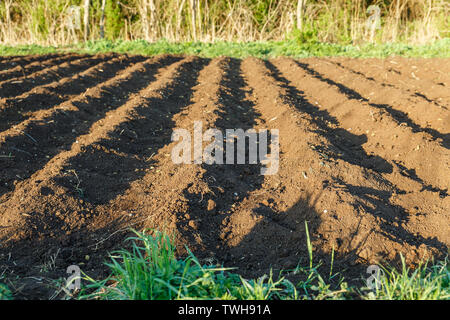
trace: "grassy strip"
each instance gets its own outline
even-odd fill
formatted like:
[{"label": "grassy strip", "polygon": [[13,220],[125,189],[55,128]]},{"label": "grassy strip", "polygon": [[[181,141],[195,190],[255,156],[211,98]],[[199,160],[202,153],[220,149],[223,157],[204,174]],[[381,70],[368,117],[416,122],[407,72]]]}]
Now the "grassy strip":
[{"label": "grassy strip", "polygon": [[14,46],[0,45],[0,56],[23,55],[40,54],[44,54],[55,53],[59,50],[55,47],[46,47],[38,45],[24,45]]},{"label": "grassy strip", "polygon": [[385,268],[375,291],[363,286],[359,288],[348,286],[341,278],[334,287],[328,283],[340,276],[331,272],[328,277],[322,277],[318,271],[319,264],[313,264],[312,247],[308,236],[308,249],[311,263],[306,267],[297,267],[292,273],[302,276],[302,280],[295,284],[285,278],[282,273],[275,281],[272,274],[263,276],[258,279],[247,280],[232,272],[234,270],[213,266],[201,265],[198,259],[191,253],[183,260],[175,258],[174,239],[163,233],[155,232],[151,235],[136,233],[136,237],[130,238],[133,242],[131,251],[121,250],[111,257],[111,262],[107,264],[111,270],[111,276],[105,280],[97,281],[86,276],[88,284],[81,293],[80,299],[153,299],[218,299],[259,300],[280,299],[287,300],[310,299],[390,299],[394,300],[413,299],[450,299],[450,267],[446,260],[431,266],[424,264],[412,271],[407,268],[403,260],[403,270],[398,271],[393,268]]},{"label": "grassy strip", "polygon": [[137,233],[137,237],[130,239],[134,241],[131,251],[122,250],[117,253],[109,264],[112,274],[107,280],[97,281],[87,278],[90,283],[84,290],[95,292],[88,294],[81,293],[81,299],[114,299],[152,300],[161,299],[165,300],[178,299],[237,299],[247,300],[254,299],[268,299],[283,295],[284,290],[294,295],[295,288],[283,279],[274,282],[272,277],[263,277],[257,280],[248,281],[233,273],[228,273],[229,269],[201,265],[198,260],[191,252],[185,260],[175,259],[175,247],[171,238],[163,233],[157,232],[152,236]]},{"label": "grassy strip", "polygon": [[402,269],[400,273],[394,268],[388,269],[384,268],[385,275],[380,278],[380,282],[377,290],[368,294],[366,298],[373,299],[400,300],[450,300],[450,266],[447,260],[439,262],[434,265],[428,266],[428,263],[423,264],[413,271],[406,268],[404,260],[402,256]]},{"label": "grassy strip", "polygon": [[[11,300],[12,298],[11,292],[8,287],[0,282],[0,300]],[[1,276],[0,279],[1,281]]]},{"label": "grassy strip", "polygon": [[280,56],[289,56],[298,58],[311,57],[342,56],[360,58],[367,58],[372,57],[383,58],[391,56],[418,57],[441,57],[446,58],[450,57],[450,38],[446,38],[424,46],[397,43],[375,44],[367,44],[359,46],[312,42],[308,43],[301,43],[295,40],[256,42],[216,42],[212,43],[192,42],[174,43],[162,40],[152,43],[143,40],[127,41],[92,41],[64,47],[44,47],[36,45],[24,46],[10,46],[0,45],[0,55],[5,56],[10,55],[41,54],[59,52],[76,52],[93,53],[114,52],[146,55],[169,54],[178,54],[197,55],[205,57],[230,56],[237,58],[244,58],[250,56],[262,58],[268,58]]}]

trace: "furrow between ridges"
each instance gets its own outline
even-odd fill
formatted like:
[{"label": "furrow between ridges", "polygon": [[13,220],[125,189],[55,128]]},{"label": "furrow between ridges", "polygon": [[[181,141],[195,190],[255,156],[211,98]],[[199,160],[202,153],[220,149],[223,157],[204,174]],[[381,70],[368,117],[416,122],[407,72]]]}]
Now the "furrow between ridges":
[{"label": "furrow between ridges", "polygon": [[361,77],[368,81],[372,82],[378,86],[394,88],[412,96],[417,99],[421,99],[427,103],[433,104],[442,109],[447,110],[450,108],[450,97],[443,83],[438,84],[427,79],[420,79],[411,72],[411,77],[406,76],[391,67],[389,61],[379,60],[369,60],[362,64],[359,60],[347,59],[324,59],[324,60],[350,72],[358,77]]},{"label": "furrow between ridges", "polygon": [[105,59],[109,55],[98,55],[96,56],[79,58],[79,57],[71,61],[67,61],[57,65],[43,69],[43,70],[24,76],[0,82],[0,98],[11,97],[23,94],[33,88],[41,86],[71,75],[73,75],[84,70],[97,63]]},{"label": "furrow between ridges", "polygon": [[[433,190],[445,195],[449,184],[449,178],[446,173],[450,159],[450,151],[439,142],[445,145],[445,136],[437,139],[423,132],[418,132],[406,125],[401,123],[388,112],[381,110],[372,104],[366,101],[350,97],[334,85],[318,79],[289,59],[279,59],[270,64],[273,71],[279,78],[283,77],[280,71],[288,78],[283,78],[286,85],[291,87],[291,94],[294,99],[298,96],[306,98],[312,106],[311,112],[318,119],[323,119],[322,126],[342,139],[341,147],[348,150],[357,149],[364,150],[368,155],[369,162],[373,162],[375,169],[381,172],[404,174],[405,170],[401,169],[397,164],[402,162],[406,167],[415,171],[417,175],[416,183],[410,186],[413,189],[418,187]],[[374,159],[379,156],[391,162],[378,165]],[[437,154],[436,158],[430,160],[427,154]],[[436,178],[436,172],[440,173]],[[347,129],[340,128],[342,126]]]},{"label": "furrow between ridges", "polygon": [[428,133],[436,139],[441,137],[448,149],[450,146],[450,116],[449,111],[431,104],[418,97],[413,97],[410,95],[394,88],[384,87],[371,81],[365,79],[361,76],[356,76],[349,71],[316,59],[295,61],[295,63],[307,73],[313,77],[322,81],[335,88],[350,99],[363,102],[388,114],[393,118],[400,123],[404,122],[408,126],[415,131]]},{"label": "furrow between ridges", "polygon": [[[443,250],[447,240],[445,236],[437,241],[429,240],[426,232],[408,229],[408,211],[398,203],[394,195],[402,194],[403,190],[399,189],[381,174],[367,167],[364,150],[355,150],[344,156],[338,140],[334,140],[331,134],[322,123],[326,121],[321,114],[315,114],[316,107],[300,95],[293,98],[290,90],[264,61],[248,58],[243,63],[244,75],[253,91],[252,97],[255,102],[255,107],[270,128],[278,128],[280,140],[280,167],[278,175],[279,181],[273,179],[273,187],[280,185],[282,192],[271,192],[275,199],[272,203],[284,203],[278,208],[265,208],[266,212],[272,211],[277,223],[290,226],[293,230],[292,234],[273,242],[293,249],[287,251],[288,262],[301,251],[297,241],[303,240],[304,220],[308,220],[311,233],[325,251],[335,249],[341,254],[355,253],[363,259],[372,260],[381,254],[388,256],[396,253],[384,251],[375,244],[389,241],[396,250],[404,251],[405,247],[416,248],[424,242],[430,252]],[[252,232],[252,236],[235,240],[234,245],[248,248],[258,240],[258,232]],[[330,234],[343,235],[338,239],[330,238]],[[256,226],[267,229],[267,223]],[[252,215],[242,212],[249,220]],[[259,258],[263,259],[265,253],[260,253]],[[261,246],[266,239],[259,239]],[[347,239],[344,243],[339,243],[340,239]],[[363,243],[370,239],[370,244]]]},{"label": "furrow between ridges", "polygon": [[45,61],[45,60],[60,56],[60,54],[48,54],[44,55],[22,56],[11,56],[3,57],[3,58],[0,62],[0,70],[5,70],[16,67],[17,66],[23,66],[36,61]]},{"label": "furrow between ridges", "polygon": [[[2,171],[3,176],[0,185],[0,195],[13,190],[15,181],[25,180],[43,167],[48,161],[59,153],[71,148],[72,144],[77,141],[77,137],[89,133],[91,125],[102,120],[109,111],[119,108],[131,98],[130,94],[136,94],[150,83],[155,80],[155,72],[179,59],[175,57],[162,56],[152,58],[129,67],[123,70],[115,77],[92,88],[70,100],[38,114],[5,131],[0,134],[0,152],[3,156],[2,163],[6,170]],[[11,154],[10,160],[6,157]]]},{"label": "furrow between ridges", "polygon": [[38,72],[49,67],[53,67],[53,66],[74,60],[80,58],[79,56],[71,55],[63,55],[65,56],[50,57],[49,59],[42,61],[35,61],[25,65],[19,65],[15,67],[0,71],[0,82],[7,81],[13,79],[22,78],[33,73]]},{"label": "furrow between ridges", "polygon": [[[42,225],[49,221],[54,222],[54,218],[50,213],[57,209],[63,210],[66,191],[60,195],[61,187],[56,186],[58,177],[70,174],[77,176],[76,171],[64,172],[65,165],[84,150],[94,147],[124,122],[146,102],[146,98],[155,94],[163,96],[166,89],[176,85],[173,81],[178,78],[181,71],[186,71],[182,66],[191,64],[199,58],[192,57],[179,61],[179,57],[165,56],[150,59],[135,66],[135,77],[133,83],[129,83],[125,86],[121,82],[120,89],[126,92],[133,86],[135,93],[131,97],[121,98],[125,101],[120,101],[118,106],[105,111],[103,115],[98,117],[88,125],[86,129],[73,135],[76,141],[51,156],[49,160],[42,163],[40,168],[26,180],[16,184],[14,191],[1,206],[14,204],[14,199],[23,197],[22,202],[37,196],[42,198],[37,207],[24,209],[26,211],[31,210],[35,213],[31,219],[29,215],[23,215],[24,210],[20,208],[20,203],[17,203],[16,210],[10,210],[6,215],[2,216],[2,224],[8,224],[10,220],[8,217],[15,216],[21,221],[33,219],[32,224]],[[61,205],[55,206],[50,203],[57,200],[51,198],[50,202],[45,201],[46,194],[54,197],[56,193],[58,201],[62,201]],[[77,219],[76,212],[67,212],[71,219]],[[95,105],[95,100],[90,102],[90,106]],[[78,199],[69,200],[70,204]],[[80,199],[79,204],[83,204],[84,200]],[[74,193],[77,189],[76,183],[74,187]],[[70,126],[67,131],[72,132]],[[108,93],[108,98],[113,98]],[[135,82],[141,83],[144,85],[139,85]],[[70,197],[71,193],[66,195]],[[35,220],[37,216],[41,217]]]},{"label": "furrow between ridges", "polygon": [[6,130],[10,127],[16,125],[25,120],[31,118],[36,117],[41,111],[50,109],[54,106],[71,99],[91,88],[95,87],[103,82],[115,77],[117,73],[135,63],[143,61],[144,57],[135,56],[124,59],[123,55],[106,61],[103,61],[75,75],[62,78],[57,81],[38,87],[13,98],[5,98],[0,101],[0,119],[5,119],[0,122],[0,132]]}]

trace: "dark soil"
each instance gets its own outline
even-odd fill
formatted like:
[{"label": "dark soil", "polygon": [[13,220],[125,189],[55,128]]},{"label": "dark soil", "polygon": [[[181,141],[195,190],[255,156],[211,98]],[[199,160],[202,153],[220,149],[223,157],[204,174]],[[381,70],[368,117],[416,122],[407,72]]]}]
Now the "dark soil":
[{"label": "dark soil", "polygon": [[[185,244],[204,262],[240,268],[236,271],[247,277],[256,277],[273,270],[290,269],[307,264],[305,220],[311,234],[316,262],[322,260],[326,269],[335,250],[335,271],[343,271],[348,280],[355,280],[365,273],[366,266],[375,263],[397,263],[401,253],[412,266],[420,260],[447,255],[450,242],[450,151],[450,105],[448,61],[440,59],[410,59],[400,58],[359,60],[343,58],[293,60],[286,58],[269,60],[170,56],[147,57],[110,54],[92,56],[70,54],[6,58],[0,61],[0,271],[4,273],[17,298],[47,299],[58,297],[58,287],[53,280],[67,278],[66,267],[75,264],[92,277],[102,278],[107,275],[106,261],[110,252],[126,246],[125,239],[131,235],[130,229],[156,228],[177,234],[180,257],[185,255]],[[192,132],[194,121],[202,121],[204,129],[279,129],[280,147],[280,168],[276,175],[260,176],[260,165],[175,165],[170,156],[173,146],[171,136],[174,128],[185,128]]]}]

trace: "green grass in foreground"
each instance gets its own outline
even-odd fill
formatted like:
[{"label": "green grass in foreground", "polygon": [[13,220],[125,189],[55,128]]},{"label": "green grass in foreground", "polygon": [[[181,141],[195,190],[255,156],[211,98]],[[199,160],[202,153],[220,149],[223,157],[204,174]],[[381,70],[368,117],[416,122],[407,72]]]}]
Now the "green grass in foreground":
[{"label": "green grass in foreground", "polygon": [[[152,236],[137,232],[137,237],[130,238],[133,242],[131,251],[121,250],[111,257],[111,262],[107,264],[111,271],[111,276],[105,280],[97,281],[87,276],[83,279],[88,282],[79,296],[80,299],[219,299],[259,300],[278,299],[288,300],[307,299],[424,299],[450,299],[450,268],[447,259],[432,266],[425,264],[420,266],[413,271],[406,268],[403,260],[403,268],[400,272],[392,268],[385,268],[378,289],[374,291],[364,287],[365,283],[361,277],[362,287],[350,287],[332,271],[327,277],[321,276],[318,271],[319,264],[314,264],[311,244],[308,237],[307,245],[310,257],[310,264],[306,267],[299,267],[289,272],[302,276],[303,280],[295,284],[283,277],[283,272],[275,281],[272,274],[252,280],[247,280],[227,269],[214,266],[201,265],[198,259],[191,252],[184,260],[175,258],[175,246],[172,238],[161,232],[154,232]],[[335,279],[333,287],[329,282]]]},{"label": "green grass in foreground", "polygon": [[[12,298],[11,292],[8,287],[0,282],[0,300],[11,300]],[[1,280],[2,280],[1,276],[0,279]]]},{"label": "green grass in foreground", "polygon": [[341,56],[365,58],[372,57],[384,58],[390,56],[421,57],[450,57],[450,38],[446,38],[427,45],[412,45],[400,43],[372,44],[365,44],[360,46],[311,42],[301,43],[296,40],[239,43],[235,42],[220,42],[209,43],[195,42],[173,43],[162,40],[152,43],[143,40],[127,41],[110,41],[106,40],[81,43],[67,47],[44,47],[36,45],[16,46],[0,45],[0,55],[11,55],[40,54],[60,52],[75,52],[92,53],[113,52],[145,55],[170,54],[178,54],[197,55],[205,57],[230,56],[240,58],[251,56],[262,58],[268,58],[280,56],[289,56],[299,58],[310,57]]}]

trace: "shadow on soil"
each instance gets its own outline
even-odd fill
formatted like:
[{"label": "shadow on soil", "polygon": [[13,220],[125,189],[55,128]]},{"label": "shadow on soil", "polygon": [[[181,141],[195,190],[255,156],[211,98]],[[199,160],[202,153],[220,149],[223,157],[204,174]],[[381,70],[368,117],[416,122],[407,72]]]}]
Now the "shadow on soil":
[{"label": "shadow on soil", "polygon": [[[204,183],[200,190],[192,190],[190,185],[183,193],[188,201],[190,216],[189,220],[179,215],[179,232],[193,243],[195,236],[202,247],[210,253],[224,250],[221,240],[225,237],[222,229],[234,208],[234,205],[246,197],[250,192],[261,188],[263,177],[260,173],[261,165],[237,164],[215,165],[203,164],[204,173],[202,179]],[[260,115],[255,111],[251,102],[245,99],[245,82],[240,72],[241,60],[229,58],[223,79],[220,84],[219,99],[220,106],[217,112],[218,118],[212,127],[216,128],[225,134],[225,129],[241,129],[246,130],[254,127]],[[190,220],[201,221],[198,227],[191,228],[188,224]],[[234,157],[236,164],[236,141],[234,141],[233,149]],[[248,163],[248,148],[246,148],[246,163]],[[224,156],[230,150],[224,150]]]},{"label": "shadow on soil", "polygon": [[[229,234],[225,227],[237,204],[244,203],[248,194],[262,189],[263,180],[259,165],[203,165],[204,173],[202,179],[204,185],[196,189],[189,187],[183,193],[188,200],[190,220],[199,220],[198,227],[192,228],[184,217],[178,216],[178,232],[194,244],[193,251],[201,258],[212,258],[228,267],[238,267],[237,272],[247,277],[256,277],[271,271],[294,269],[297,265],[307,266],[309,262],[305,224],[307,220],[312,242],[318,240],[317,230],[321,223],[321,218],[314,208],[319,196],[300,195],[296,204],[284,212],[277,212],[268,204],[259,204],[256,208],[251,207],[245,217],[262,216],[262,220],[255,222],[250,232],[243,233],[236,245],[226,245]],[[182,107],[190,103],[193,88],[197,81],[198,72],[210,61],[204,58],[190,66],[189,77],[182,72],[172,87],[165,88],[162,99],[149,99],[145,105],[136,109],[136,119],[121,124],[109,137],[70,161],[70,168],[81,168],[77,172],[82,182],[83,198],[93,205],[101,205],[125,191],[131,182],[143,176],[139,170],[150,164],[136,155],[150,156],[169,142],[174,124],[171,119],[171,115],[180,111]],[[123,223],[115,220],[105,229],[90,230],[87,225],[67,235],[55,225],[56,236],[42,239],[27,239],[14,242],[4,242],[0,251],[0,270],[10,277],[18,275],[24,280],[16,286],[18,298],[48,299],[55,291],[55,283],[47,279],[67,277],[65,270],[71,264],[79,264],[82,270],[94,277],[105,278],[107,269],[103,264],[110,251],[125,247],[123,240],[131,234],[115,233]],[[358,137],[342,129],[337,131],[328,127],[325,120],[337,123],[337,120],[310,104],[299,90],[290,85],[270,62],[265,63],[275,78],[288,90],[289,98],[300,111],[310,114],[320,128],[319,134],[329,138],[330,142],[339,150],[344,151],[341,160],[381,172],[389,172],[393,169],[385,160],[377,157],[366,161],[369,157],[360,146],[365,137]],[[246,99],[246,84],[240,71],[241,60],[230,59],[221,86],[230,89],[220,91],[220,100],[219,118],[214,125],[220,129],[241,128],[245,130],[254,126],[259,115],[250,101]],[[381,227],[390,240],[400,243],[406,242],[413,245],[424,243],[445,253],[445,245],[434,239],[419,238],[402,228],[393,228],[393,222],[401,223],[407,219],[407,213],[389,203],[390,193],[354,186],[336,180],[336,182],[361,201],[354,204],[362,207],[369,213],[378,216],[372,207],[378,207],[386,213],[381,219]],[[342,256],[336,255],[334,263],[334,271],[343,271],[347,281],[359,281],[366,270],[357,253],[364,244],[363,240],[358,247]],[[314,262],[323,261],[323,271],[327,274],[331,261],[330,254],[314,247]],[[118,184],[117,177],[106,174],[112,171],[123,177]],[[64,179],[58,182],[69,188],[74,186]],[[105,153],[105,149],[117,149],[117,154]],[[244,204],[239,210],[247,210]],[[353,234],[358,234],[358,225]],[[217,189],[218,185],[223,186],[222,190]],[[39,224],[38,220],[29,222]]]},{"label": "shadow on soil", "polygon": [[11,154],[13,157],[11,161],[1,161],[3,169],[1,173],[0,196],[8,192],[13,191],[16,181],[25,180],[41,169],[55,156],[65,149],[69,149],[79,136],[88,133],[92,124],[104,117],[107,112],[119,107],[129,99],[130,93],[135,93],[142,89],[154,80],[159,69],[181,59],[178,57],[168,56],[151,65],[151,70],[144,76],[137,73],[120,83],[120,88],[103,88],[102,92],[94,96],[90,96],[81,101],[72,102],[79,110],[60,110],[45,119],[45,125],[39,121],[31,123],[23,134],[7,137],[0,147],[0,154],[6,155]]},{"label": "shadow on soil", "polygon": [[45,300],[62,298],[66,296],[62,288],[66,286],[66,281],[72,274],[67,273],[67,268],[72,265],[78,266],[82,272],[96,279],[106,279],[109,275],[109,269],[105,264],[109,259],[109,255],[120,249],[130,249],[130,242],[125,240],[135,234],[130,231],[117,232],[123,225],[123,221],[115,220],[106,227],[92,230],[87,226],[77,230],[73,230],[68,234],[61,230],[54,236],[48,236],[38,239],[34,237],[16,241],[7,241],[1,238],[2,244],[0,251],[0,271],[5,277],[6,281],[2,281],[12,290],[15,299],[26,300]]},{"label": "shadow on soil", "polygon": [[351,164],[374,170],[381,173],[392,173],[392,166],[389,162],[378,156],[373,156],[366,153],[362,146],[367,140],[367,136],[363,134],[358,136],[342,128],[331,128],[329,124],[339,125],[338,120],[329,114],[326,110],[322,110],[308,101],[305,97],[303,93],[294,86],[290,85],[289,81],[281,75],[280,71],[270,61],[265,61],[265,65],[270,71],[275,79],[281,83],[281,86],[287,90],[288,96],[282,97],[287,100],[297,108],[299,112],[309,114],[311,119],[319,128],[316,133],[326,138],[332,145],[334,150],[329,150],[328,154],[335,158],[339,158]]},{"label": "shadow on soil", "polygon": [[[208,63],[210,59],[200,59],[193,62],[189,62],[183,65],[178,76],[172,84],[161,90],[162,98],[146,98],[143,105],[135,108],[132,119],[122,123],[106,138],[91,146],[78,155],[72,158],[64,169],[67,172],[75,169],[80,182],[79,188],[82,199],[94,205],[105,204],[127,190],[132,182],[141,178],[146,174],[145,170],[155,164],[153,160],[149,160],[158,150],[171,142],[171,135],[175,125],[172,116],[180,112],[182,108],[192,103],[193,88],[197,83],[198,72]],[[73,176],[58,178],[57,183],[70,190],[74,190]]]},{"label": "shadow on soil", "polygon": [[424,128],[417,124],[411,119],[408,116],[405,112],[395,109],[391,106],[387,104],[381,104],[371,103],[368,99],[364,97],[359,93],[352,89],[340,83],[338,83],[324,76],[312,68],[306,63],[295,61],[296,64],[303,69],[308,73],[314,77],[332,86],[337,87],[339,91],[348,97],[349,99],[366,102],[369,105],[376,108],[384,111],[388,113],[393,118],[400,123],[404,123],[414,132],[424,132],[430,134],[434,139],[438,139],[438,138],[442,140],[442,146],[449,150],[450,146],[450,134],[443,134],[434,129],[430,128]]}]

